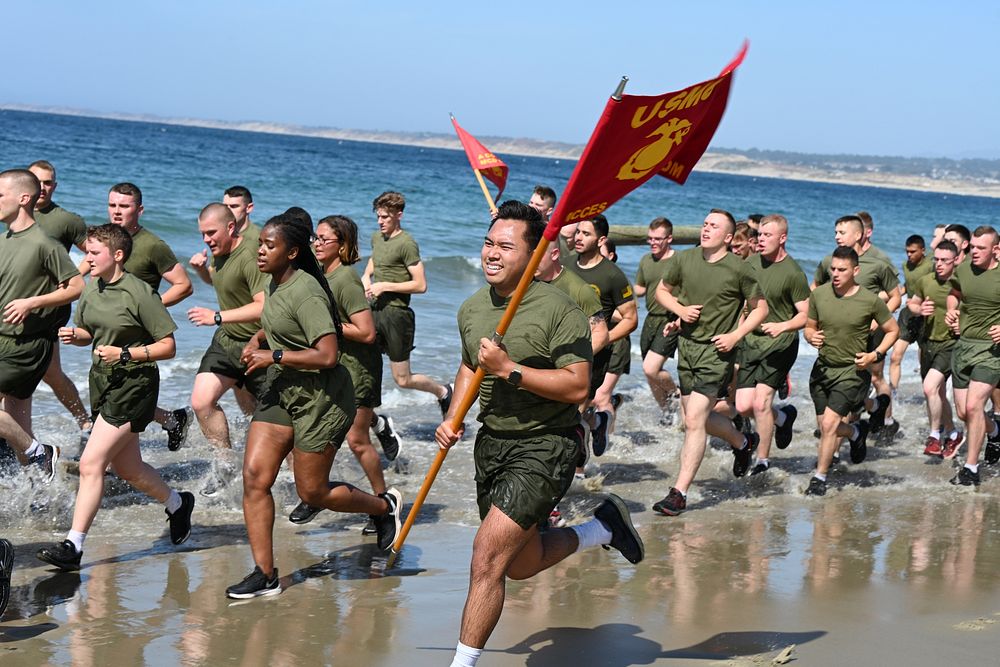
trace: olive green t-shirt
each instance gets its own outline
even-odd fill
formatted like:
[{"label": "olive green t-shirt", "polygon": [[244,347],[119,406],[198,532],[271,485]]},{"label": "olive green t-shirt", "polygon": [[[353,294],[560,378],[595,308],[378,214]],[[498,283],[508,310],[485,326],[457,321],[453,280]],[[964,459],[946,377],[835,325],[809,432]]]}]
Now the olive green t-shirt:
[{"label": "olive green t-shirt", "polygon": [[[805,274],[798,263],[790,256],[786,256],[779,262],[769,262],[756,252],[746,260],[757,280],[768,306],[768,313],[764,323],[784,322],[793,318],[797,314],[796,303],[807,300],[810,294],[809,286]],[[744,339],[744,343],[756,349],[766,350],[777,346],[784,347],[797,338],[797,332],[787,332],[773,338],[758,328]]]},{"label": "olive green t-shirt", "polygon": [[656,300],[656,291],[669,264],[677,255],[676,250],[671,256],[656,260],[651,253],[645,254],[640,260],[635,281],[635,285],[645,287],[645,301],[648,314],[653,315],[668,315],[673,319],[677,318]]},{"label": "olive green t-shirt", "polygon": [[[337,305],[339,316],[342,322],[349,322],[351,315],[370,309],[361,279],[352,267],[342,264],[326,275],[327,280]],[[358,377],[357,372],[361,370],[371,374],[381,371],[381,355],[376,345],[363,343],[342,337],[339,343],[340,360],[348,369],[353,377]]]},{"label": "olive green t-shirt", "polygon": [[[272,279],[267,288],[261,322],[271,350],[303,350],[312,347],[315,342],[326,335],[335,334],[336,330],[330,308],[329,298],[316,279],[302,270],[297,270],[285,283],[278,285]],[[295,369],[299,372],[319,372],[315,370]]]},{"label": "olive green t-shirt", "polygon": [[951,278],[951,287],[961,293],[960,308],[960,338],[964,340],[990,340],[989,329],[993,324],[1000,324],[1000,267],[989,269],[979,269],[974,267],[970,260],[957,266]]},{"label": "olive green t-shirt", "polygon": [[125,270],[131,273],[151,286],[154,291],[159,291],[162,275],[178,264],[178,260],[171,248],[157,236],[144,227],[132,236],[133,245],[131,253],[124,265]]},{"label": "olive green t-shirt", "polygon": [[[872,254],[872,248],[859,257],[859,272],[855,279],[857,284],[876,295],[881,291],[889,292],[899,286],[898,278],[892,265]],[[817,286],[825,284],[830,282],[830,267],[833,255],[827,255],[821,262],[814,275],[814,281]]]},{"label": "olive green t-shirt", "polygon": [[[120,279],[112,283],[105,283],[103,279],[91,279],[84,289],[77,307],[74,320],[77,327],[87,330],[93,337],[93,349],[101,345],[111,345],[121,347],[133,347],[152,344],[172,334],[177,328],[159,297],[150,286],[135,276],[126,272]],[[145,356],[133,354],[135,362],[142,362]]]},{"label": "olive green t-shirt", "polygon": [[[418,245],[407,232],[403,231],[386,240],[381,233],[376,230],[371,239],[373,270],[372,281],[397,283],[412,280],[408,268],[415,265],[421,261]],[[372,306],[376,311],[387,307],[408,307],[412,295],[403,293],[383,292]]]},{"label": "olive green t-shirt", "polygon": [[903,262],[902,267],[904,282],[904,286],[907,296],[913,296],[916,283],[923,277],[934,272],[933,263],[930,257],[925,256],[918,264],[912,265],[908,262]]},{"label": "olive green t-shirt", "polygon": [[[216,293],[220,311],[235,309],[250,304],[255,296],[265,290],[270,277],[258,269],[256,262],[256,246],[251,244],[249,239],[245,237],[229,255],[221,256],[213,255],[212,262],[214,271],[213,284]],[[247,341],[260,330],[260,322],[227,323],[223,321],[222,328],[229,337],[238,341]]]},{"label": "olive green t-shirt", "polygon": [[816,288],[809,297],[808,318],[817,322],[824,335],[824,342],[818,352],[819,359],[830,366],[854,365],[856,353],[867,351],[872,319],[881,325],[892,317],[885,303],[873,293],[861,287],[851,296],[837,296],[831,283],[827,283]]},{"label": "olive green t-shirt", "polygon": [[891,265],[892,261],[888,255],[888,254],[873,244],[869,244],[869,248],[863,253],[871,258],[878,259]]},{"label": "olive green t-shirt", "polygon": [[[53,292],[59,285],[80,274],[65,250],[45,233],[36,223],[17,233],[7,230],[0,234],[0,313],[13,300],[39,296]],[[0,322],[0,335],[11,336],[53,336],[57,328],[65,322],[69,314],[65,305],[51,308],[37,309],[29,313],[23,322],[17,325]]]},{"label": "olive green t-shirt", "polygon": [[622,304],[630,302],[634,299],[632,287],[624,273],[614,262],[602,257],[600,262],[589,268],[582,268],[576,261],[564,268],[572,271],[592,287],[601,302],[602,312],[608,327],[612,328],[612,319],[615,309]]},{"label": "olive green t-shirt", "polygon": [[261,229],[255,223],[251,223],[239,234],[245,239],[245,243],[249,243],[254,253],[255,253],[259,245],[259,237]]},{"label": "olive green t-shirt", "polygon": [[603,310],[602,305],[593,288],[575,273],[564,269],[549,283],[566,293],[583,311],[588,318],[595,316],[603,316]]},{"label": "olive green t-shirt", "polygon": [[[548,284],[535,281],[529,287],[503,340],[511,360],[527,367],[543,369],[557,369],[582,361],[593,362],[589,326],[583,311],[561,290]],[[488,428],[503,432],[527,433],[571,428],[579,424],[579,415],[574,404],[551,400],[513,386],[493,375],[487,375],[481,386],[479,420]],[[497,295],[490,286],[484,286],[465,301],[458,310],[458,325],[462,343],[462,362],[472,369],[478,368],[478,351],[481,338],[491,338],[510,300]]]},{"label": "olive green t-shirt", "polygon": [[565,268],[575,264],[579,255],[572,244],[572,238],[569,242],[560,234],[557,239],[560,254],[559,257],[560,264]]},{"label": "olive green t-shirt", "polygon": [[944,281],[939,281],[936,275],[932,272],[924,275],[914,282],[914,295],[924,300],[930,299],[934,304],[934,315],[924,317],[924,324],[921,339],[936,342],[946,341],[954,338],[945,321],[945,317],[947,310],[947,297],[951,293],[952,287],[950,278]]},{"label": "olive green t-shirt", "polygon": [[82,245],[86,241],[87,231],[86,224],[82,217],[66,210],[51,201],[48,206],[43,209],[35,210],[33,216],[36,221],[47,235],[59,242],[68,252],[71,247]]},{"label": "olive green t-shirt", "polygon": [[755,276],[747,263],[732,253],[727,253],[722,259],[712,263],[706,262],[701,248],[695,247],[676,254],[666,269],[662,282],[673,288],[673,293],[683,305],[702,305],[700,317],[695,323],[682,323],[681,336],[699,342],[707,342],[717,335],[732,332],[736,327],[744,305],[749,299],[762,297],[762,292]]}]

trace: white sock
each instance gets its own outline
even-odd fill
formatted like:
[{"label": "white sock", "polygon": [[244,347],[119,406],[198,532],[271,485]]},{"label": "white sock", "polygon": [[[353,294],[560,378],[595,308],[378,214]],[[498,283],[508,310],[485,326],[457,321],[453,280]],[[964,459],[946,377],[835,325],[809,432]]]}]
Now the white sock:
[{"label": "white sock", "polygon": [[894,419],[891,417],[887,417],[884,421],[884,425],[888,426],[894,423]]},{"label": "white sock", "polygon": [[929,437],[936,439],[940,439],[941,435],[941,431],[939,430],[931,430],[929,434]]},{"label": "white sock", "polygon": [[758,458],[757,460],[757,464],[762,464],[766,467],[769,467],[769,460],[766,458]]},{"label": "white sock", "polygon": [[774,419],[775,425],[779,427],[784,425],[787,418],[787,414],[784,410],[780,410],[774,409],[773,411],[774,415]]},{"label": "white sock", "polygon": [[70,530],[67,535],[66,539],[73,543],[77,551],[82,553],[83,546],[86,536],[85,532]]},{"label": "white sock", "polygon": [[953,429],[950,433],[949,435],[949,439],[956,439],[959,437],[959,433],[957,430]]},{"label": "white sock", "polygon": [[172,514],[182,507],[182,501],[177,490],[171,489],[170,494],[165,504],[167,511]]},{"label": "white sock", "polygon": [[25,456],[29,458],[38,455],[44,451],[40,443],[36,439],[32,439],[31,444],[25,452]]},{"label": "white sock", "polygon": [[963,466],[974,473],[978,473],[978,463],[973,465],[974,464],[969,464],[967,463]]},{"label": "white sock", "polygon": [[827,477],[826,474],[820,474],[816,471],[813,476],[815,478],[820,480],[821,481],[825,482]]},{"label": "white sock", "polygon": [[456,648],[456,653],[450,667],[475,667],[479,658],[482,653],[482,649],[470,647],[459,642]]},{"label": "white sock", "polygon": [[609,544],[613,536],[610,531],[598,518],[594,518],[583,524],[572,526],[572,530],[577,534],[579,542],[578,550]]},{"label": "white sock", "polygon": [[860,433],[860,431],[857,425],[855,424],[851,424],[852,430],[852,434],[850,438],[850,440],[855,440],[859,437]]}]

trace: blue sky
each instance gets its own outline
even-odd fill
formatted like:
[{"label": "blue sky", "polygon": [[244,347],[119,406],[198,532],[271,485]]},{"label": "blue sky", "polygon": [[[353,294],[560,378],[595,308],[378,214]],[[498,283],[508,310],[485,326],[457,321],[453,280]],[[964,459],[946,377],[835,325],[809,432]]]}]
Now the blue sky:
[{"label": "blue sky", "polygon": [[452,3],[211,0],[198,3],[76,2],[52,0],[44,4],[14,3],[4,8],[4,52],[18,64],[8,68],[0,102],[223,120],[249,120],[375,130],[450,132],[449,111],[472,133],[585,143],[610,92],[624,73],[631,79],[627,92],[646,95],[678,89],[715,75],[749,37],[749,56],[737,76],[728,111],[712,146],[837,153],[1000,158],[1000,84],[991,53],[1000,27],[1000,2],[857,2],[474,2]]}]

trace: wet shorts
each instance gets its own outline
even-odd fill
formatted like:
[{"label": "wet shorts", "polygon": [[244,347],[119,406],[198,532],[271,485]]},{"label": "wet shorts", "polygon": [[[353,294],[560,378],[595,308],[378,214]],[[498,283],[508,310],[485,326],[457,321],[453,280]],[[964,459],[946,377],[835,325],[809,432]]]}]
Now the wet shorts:
[{"label": "wet shorts", "polygon": [[202,358],[198,373],[211,373],[235,380],[237,387],[245,387],[250,393],[259,398],[266,383],[266,372],[262,370],[256,371],[248,377],[245,373],[245,365],[239,360],[247,341],[239,341],[229,336],[222,329],[218,329],[215,333],[209,346]]},{"label": "wet shorts", "polygon": [[346,368],[339,364],[333,368],[315,372],[300,371],[286,367],[272,365],[267,370],[267,384],[252,419],[257,421],[291,427],[294,432],[294,446],[300,450],[312,453],[321,453],[329,446],[339,448],[354,419],[355,414],[353,386]]},{"label": "wet shorts", "polygon": [[858,370],[853,364],[844,366],[828,366],[817,360],[814,365],[810,377],[810,391],[817,415],[822,415],[828,407],[838,415],[845,416],[860,409],[867,395],[871,379],[870,372]]},{"label": "wet shorts", "polygon": [[761,384],[765,385],[777,390],[785,386],[787,377],[795,363],[798,352],[798,337],[794,335],[786,345],[776,345],[769,349],[759,348],[748,343],[748,339],[744,339],[744,345],[739,346],[740,352],[738,356],[739,367],[736,388],[751,388]]},{"label": "wet shorts", "polygon": [[631,362],[631,344],[630,337],[627,336],[618,340],[611,344],[611,356],[607,372],[613,374],[622,375],[629,374]]},{"label": "wet shorts", "polygon": [[415,326],[415,315],[412,309],[408,307],[389,307],[372,311],[376,330],[376,343],[382,353],[387,355],[391,362],[400,362],[409,360],[411,352],[414,348]]},{"label": "wet shorts", "polygon": [[367,346],[367,359],[360,359],[343,349],[340,356],[340,362],[349,372],[354,388],[356,406],[360,408],[375,408],[381,406],[382,357],[374,346]]},{"label": "wet shorts", "polygon": [[971,381],[981,382],[995,386],[1000,382],[1000,348],[989,340],[973,340],[960,338],[956,343],[952,352],[952,381],[954,389],[967,389]]},{"label": "wet shorts", "polygon": [[663,329],[667,323],[676,318],[660,315],[647,315],[640,336],[640,345],[641,355],[644,359],[646,354],[651,351],[666,358],[672,358],[676,351],[679,332],[674,332],[668,335],[663,336]]},{"label": "wet shorts", "polygon": [[31,397],[47,370],[53,353],[54,340],[46,338],[30,338],[0,336],[0,392],[22,400]]},{"label": "wet shorts", "polygon": [[911,344],[919,340],[924,327],[924,317],[919,315],[913,314],[911,310],[904,305],[901,309],[897,317],[897,322],[900,330],[899,339],[907,343]]},{"label": "wet shorts", "polygon": [[920,373],[923,380],[931,369],[939,371],[947,379],[952,373],[952,360],[953,352],[956,342],[955,340],[947,340],[943,341],[924,341],[920,343],[919,350]]},{"label": "wet shorts", "polygon": [[733,377],[733,367],[736,356],[735,349],[725,354],[718,352],[712,342],[697,342],[681,336],[678,347],[678,373],[680,382],[681,394],[686,396],[696,392],[713,399],[728,394],[728,387]]},{"label": "wet shorts", "polygon": [[106,423],[117,428],[129,423],[131,433],[142,433],[154,418],[158,398],[159,380],[158,368],[155,363],[141,363],[113,364],[95,363],[92,367],[89,376],[89,386],[92,420],[100,415]]}]

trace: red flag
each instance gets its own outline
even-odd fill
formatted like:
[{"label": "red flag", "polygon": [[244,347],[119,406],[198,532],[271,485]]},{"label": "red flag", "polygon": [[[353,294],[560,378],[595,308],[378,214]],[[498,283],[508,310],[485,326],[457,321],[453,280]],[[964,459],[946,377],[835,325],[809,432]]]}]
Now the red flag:
[{"label": "red flag", "polygon": [[473,169],[479,172],[499,188],[495,199],[499,199],[505,187],[508,173],[507,165],[484,147],[479,141],[459,126],[454,116],[451,116],[451,120]]},{"label": "red flag", "polygon": [[718,77],[678,91],[655,96],[622,96],[620,100],[610,99],[578,163],[545,231],[546,238],[554,241],[561,226],[587,219],[603,211],[657,174],[682,184],[707,148],[725,110],[734,71],[742,62],[748,48],[746,41],[740,52]]}]

